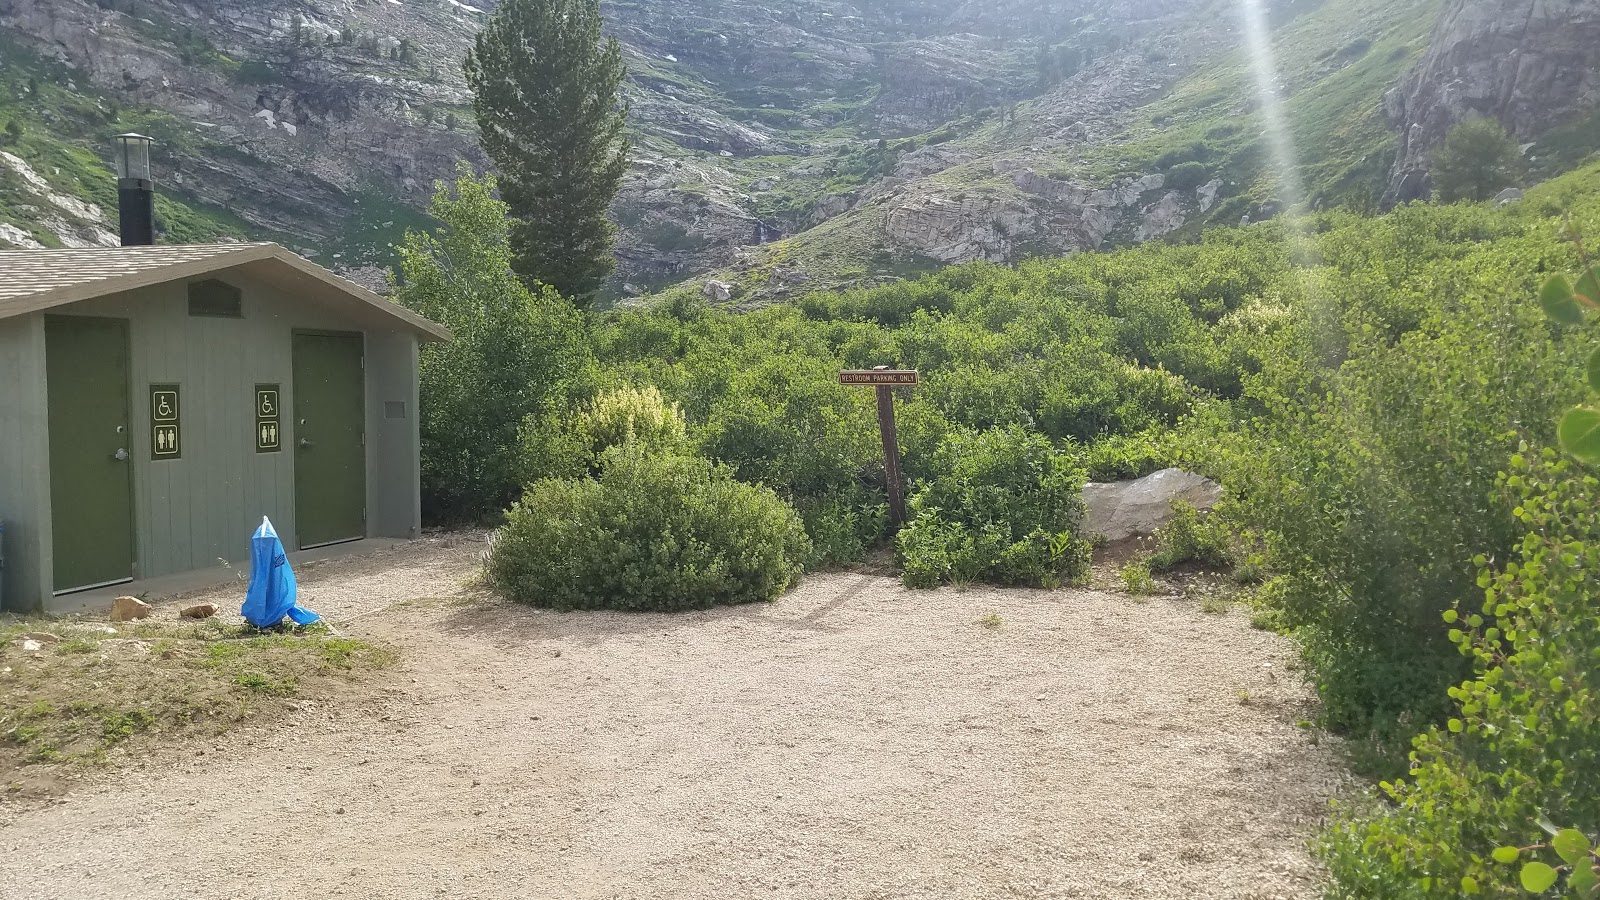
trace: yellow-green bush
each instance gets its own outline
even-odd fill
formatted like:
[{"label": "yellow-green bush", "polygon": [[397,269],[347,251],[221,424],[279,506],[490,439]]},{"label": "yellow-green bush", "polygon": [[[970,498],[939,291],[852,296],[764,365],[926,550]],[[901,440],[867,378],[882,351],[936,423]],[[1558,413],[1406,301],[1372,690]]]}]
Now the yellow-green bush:
[{"label": "yellow-green bush", "polygon": [[603,393],[581,412],[576,423],[577,430],[587,439],[592,453],[597,456],[609,448],[636,445],[652,452],[676,452],[684,449],[686,438],[685,420],[677,404],[669,403],[656,386],[648,385],[643,387],[627,386]]}]

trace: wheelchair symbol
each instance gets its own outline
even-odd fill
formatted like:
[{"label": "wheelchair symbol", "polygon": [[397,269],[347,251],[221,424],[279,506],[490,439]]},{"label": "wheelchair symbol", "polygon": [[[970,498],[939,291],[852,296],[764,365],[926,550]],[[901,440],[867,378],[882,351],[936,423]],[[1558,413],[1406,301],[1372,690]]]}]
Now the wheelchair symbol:
[{"label": "wheelchair symbol", "polygon": [[178,413],[177,408],[178,397],[175,391],[155,391],[153,395],[153,417],[156,421],[169,422],[176,421]]}]

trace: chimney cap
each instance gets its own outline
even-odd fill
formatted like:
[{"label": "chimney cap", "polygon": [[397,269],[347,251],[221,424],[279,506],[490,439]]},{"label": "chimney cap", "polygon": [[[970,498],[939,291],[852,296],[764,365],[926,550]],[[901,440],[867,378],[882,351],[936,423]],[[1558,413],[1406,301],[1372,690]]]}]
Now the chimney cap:
[{"label": "chimney cap", "polygon": [[116,136],[117,147],[115,157],[116,172],[119,180],[134,180],[148,182],[152,180],[150,160],[150,147],[154,141],[148,136],[130,132]]}]

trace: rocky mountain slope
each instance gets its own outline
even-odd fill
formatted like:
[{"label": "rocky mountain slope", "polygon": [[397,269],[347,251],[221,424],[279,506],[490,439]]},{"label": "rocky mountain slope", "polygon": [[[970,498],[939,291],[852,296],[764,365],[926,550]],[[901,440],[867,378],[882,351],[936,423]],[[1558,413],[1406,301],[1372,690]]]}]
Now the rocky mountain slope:
[{"label": "rocky mountain slope", "polygon": [[1593,115],[1600,102],[1600,3],[1587,0],[1450,0],[1420,65],[1386,97],[1385,109],[1398,135],[1399,145],[1389,199],[1409,200],[1427,196],[1427,156],[1453,124],[1473,115],[1495,118],[1530,145],[1532,161],[1545,170],[1565,167],[1600,148],[1600,124]]},{"label": "rocky mountain slope", "polygon": [[[1370,204],[1420,166],[1449,123],[1472,111],[1503,116],[1529,141],[1552,141],[1551,160],[1586,153],[1597,66],[1592,29],[1600,0],[1546,0],[1519,32],[1512,21],[1522,0],[1299,0],[613,0],[604,4],[609,26],[627,48],[636,149],[633,169],[613,211],[623,229],[613,295],[628,296],[712,274],[711,297],[753,302],[814,287],[903,275],[952,262],[1066,252],[1187,233],[1208,223],[1271,215],[1283,203],[1260,120],[1255,63],[1243,41],[1243,10],[1260,5],[1273,35],[1276,66],[1267,79],[1282,100],[1312,202]],[[493,2],[482,0],[0,0],[0,242],[18,246],[107,243],[115,192],[107,164],[111,134],[140,129],[160,139],[161,221],[168,241],[267,236],[374,283],[404,228],[424,225],[427,194],[463,160],[482,166],[458,63]]]}]

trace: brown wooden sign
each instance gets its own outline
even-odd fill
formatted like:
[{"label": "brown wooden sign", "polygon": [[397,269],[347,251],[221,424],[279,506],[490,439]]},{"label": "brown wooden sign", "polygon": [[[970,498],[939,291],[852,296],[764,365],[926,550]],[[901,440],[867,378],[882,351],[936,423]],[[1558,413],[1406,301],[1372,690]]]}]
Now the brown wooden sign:
[{"label": "brown wooden sign", "polygon": [[899,370],[875,369],[873,370],[853,370],[841,371],[839,377],[841,384],[860,386],[898,386],[919,384],[919,372],[912,370]]},{"label": "brown wooden sign", "polygon": [[891,523],[897,527],[905,523],[906,518],[901,469],[900,453],[898,448],[892,388],[896,386],[918,385],[919,373],[914,370],[890,370],[886,366],[870,370],[849,370],[840,372],[840,383],[844,385],[875,387],[880,426],[880,434],[883,446]]}]

